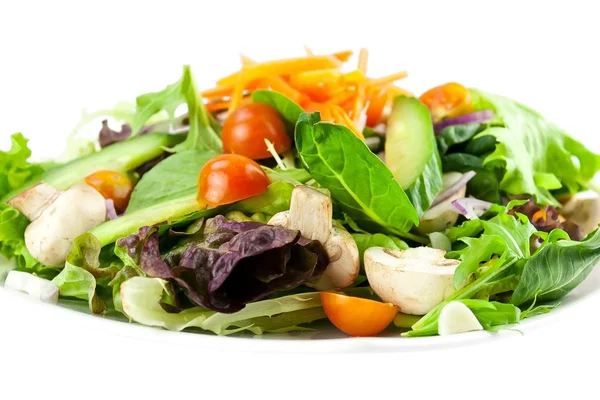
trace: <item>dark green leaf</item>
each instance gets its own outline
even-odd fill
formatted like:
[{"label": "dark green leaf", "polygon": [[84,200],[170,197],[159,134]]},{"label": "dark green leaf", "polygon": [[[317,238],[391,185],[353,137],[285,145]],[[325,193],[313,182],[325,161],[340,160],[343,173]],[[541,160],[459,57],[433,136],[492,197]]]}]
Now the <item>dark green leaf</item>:
[{"label": "dark green leaf", "polygon": [[541,302],[557,300],[563,297],[576,287],[589,275],[600,260],[600,229],[595,232],[582,241],[561,240],[548,244],[537,251],[525,264],[521,280],[511,299],[511,304],[520,305],[530,302],[534,299]]},{"label": "dark green leaf", "polygon": [[131,198],[127,211],[128,214],[154,205],[185,196],[191,195],[197,193],[198,187],[198,178],[200,171],[206,162],[218,154],[211,151],[202,151],[190,150],[178,153],[171,156],[162,161],[143,176],[136,186]]},{"label": "dark green leaf", "polygon": [[405,238],[412,225],[419,222],[417,212],[410,202],[406,194],[394,179],[389,169],[348,128],[328,123],[317,123],[319,117],[317,113],[301,115],[296,128],[296,145],[302,161],[313,178],[321,185],[329,190],[345,212],[362,228],[388,231]]},{"label": "dark green leaf", "polygon": [[446,154],[451,147],[455,145],[465,143],[472,139],[475,135],[481,131],[482,125],[477,123],[470,123],[472,124],[454,125],[444,128],[436,138],[439,151],[441,155]]}]

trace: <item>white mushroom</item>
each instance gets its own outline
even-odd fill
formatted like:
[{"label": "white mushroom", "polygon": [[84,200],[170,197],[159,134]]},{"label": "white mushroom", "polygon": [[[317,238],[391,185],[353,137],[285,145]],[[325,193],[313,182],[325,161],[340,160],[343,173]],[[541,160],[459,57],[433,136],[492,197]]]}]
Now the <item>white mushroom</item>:
[{"label": "white mushroom", "polygon": [[399,307],[402,313],[416,315],[424,315],[449,297],[455,291],[453,283],[454,272],[461,261],[444,258],[446,251],[427,247],[421,247],[400,251],[376,247],[366,249],[364,257],[365,269],[369,283],[374,291],[383,301],[391,303]]},{"label": "white mushroom", "polygon": [[[458,210],[451,205],[452,201],[465,197],[466,193],[466,184],[451,196],[428,210],[422,215],[419,225],[416,229],[417,233],[426,234],[433,232],[441,232],[455,224],[459,216]],[[443,177],[442,193],[462,179],[463,174],[456,172],[445,173]]]},{"label": "white mushroom", "polygon": [[107,211],[105,199],[98,191],[87,185],[76,185],[64,192],[58,191],[45,183],[41,183],[10,200],[9,204],[25,214],[31,221],[25,231],[25,237],[26,247],[34,258],[41,263],[48,266],[59,266],[64,263],[76,237],[105,222],[107,217]]},{"label": "white mushroom", "polygon": [[438,334],[441,336],[483,330],[483,327],[474,314],[466,305],[458,301],[452,301],[443,307],[438,318]]},{"label": "white mushroom", "polygon": [[5,286],[6,288],[24,292],[37,299],[42,301],[55,303],[58,301],[59,293],[59,289],[54,282],[32,275],[33,274],[17,271],[10,271],[6,277]]},{"label": "white mushroom", "polygon": [[293,191],[289,211],[279,213],[272,217],[268,224],[282,226],[290,229],[299,230],[304,237],[322,242],[330,258],[330,263],[323,275],[317,282],[313,282],[309,286],[319,290],[329,290],[335,288],[345,288],[354,282],[359,272],[360,266],[360,260],[357,246],[353,238],[342,226],[333,223],[333,214],[331,197],[313,188],[306,186],[296,186]]},{"label": "white mushroom", "polygon": [[563,217],[576,223],[579,225],[584,235],[587,235],[597,228],[600,221],[600,194],[592,191],[586,191],[574,195],[565,203],[560,212]]}]

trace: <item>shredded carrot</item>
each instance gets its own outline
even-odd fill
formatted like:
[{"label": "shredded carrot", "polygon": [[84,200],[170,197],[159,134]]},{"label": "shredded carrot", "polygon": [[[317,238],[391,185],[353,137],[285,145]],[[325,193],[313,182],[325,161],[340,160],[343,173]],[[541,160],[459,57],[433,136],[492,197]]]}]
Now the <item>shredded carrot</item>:
[{"label": "shredded carrot", "polygon": [[[352,117],[355,124],[358,124],[361,112],[363,108],[365,103],[366,91],[366,85],[364,82],[357,85],[357,93],[352,111]],[[358,66],[358,70],[362,72],[366,77],[366,73],[368,61],[368,50],[362,47],[359,54]]]},{"label": "shredded carrot", "polygon": [[343,104],[349,101],[352,101],[356,93],[354,89],[354,87],[347,87],[337,93],[332,95],[328,100],[327,103],[339,105]]},{"label": "shredded carrot", "polygon": [[366,80],[366,76],[362,71],[358,70],[353,70],[353,71],[346,73],[342,75],[342,80],[344,83],[351,84],[356,84],[367,81]]},{"label": "shredded carrot", "polygon": [[370,79],[370,84],[374,86],[381,86],[392,83],[398,80],[400,80],[408,76],[408,72],[403,71],[401,72],[400,72],[383,77],[375,79]]},{"label": "shredded carrot", "polygon": [[328,85],[338,85],[341,78],[341,72],[336,68],[310,71],[308,71],[290,76],[290,82],[295,88],[304,87],[310,87]]},{"label": "shredded carrot", "polygon": [[[231,102],[228,100],[221,100],[217,101],[209,102],[206,106],[207,111],[211,113],[214,113],[228,110],[230,108]],[[251,101],[251,97],[247,96],[245,98],[244,96],[240,102],[240,105],[244,105],[250,103]]]},{"label": "shredded carrot", "polygon": [[346,51],[337,52],[332,55],[337,59],[342,62],[347,62],[353,54],[354,53],[350,50],[346,50]]},{"label": "shredded carrot", "polygon": [[292,100],[297,103],[301,103],[307,101],[307,96],[302,93],[291,86],[284,80],[278,77],[267,77],[257,81],[255,85],[259,88],[263,88],[268,89],[279,92]]},{"label": "shredded carrot", "polygon": [[246,76],[248,70],[246,66],[243,66],[237,79],[237,83],[236,84],[235,89],[231,98],[229,109],[230,112],[236,109],[240,105],[245,85],[248,83]]},{"label": "shredded carrot", "polygon": [[[294,75],[302,72],[321,69],[336,68],[337,64],[328,56],[314,56],[310,57],[278,60],[260,63],[248,67],[244,79],[246,81],[251,81],[269,76],[286,75]],[[223,78],[217,82],[217,86],[225,86],[234,84],[238,81],[240,73],[239,72]]]},{"label": "shredded carrot", "polygon": [[330,105],[331,110],[334,117],[335,122],[344,125],[350,129],[358,138],[364,141],[365,140],[364,136],[357,127],[355,123],[350,119],[344,110],[340,107],[336,105]]},{"label": "shredded carrot", "polygon": [[233,92],[235,88],[234,84],[229,86],[215,87],[216,88],[209,89],[202,92],[202,96],[207,99],[210,99],[222,97],[230,97]]}]

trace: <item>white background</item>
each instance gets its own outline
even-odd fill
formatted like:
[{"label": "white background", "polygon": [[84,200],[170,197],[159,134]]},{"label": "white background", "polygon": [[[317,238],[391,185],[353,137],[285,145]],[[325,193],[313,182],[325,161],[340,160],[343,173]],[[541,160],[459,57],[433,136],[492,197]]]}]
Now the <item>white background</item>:
[{"label": "white background", "polygon": [[[35,154],[49,157],[60,152],[65,139],[85,109],[107,108],[122,100],[133,100],[138,93],[159,89],[178,78],[182,64],[191,63],[201,87],[210,87],[216,78],[239,67],[239,51],[258,60],[302,54],[305,43],[318,53],[365,46],[371,51],[370,75],[375,76],[407,69],[411,75],[404,85],[418,94],[426,88],[451,80],[511,96],[542,111],[598,151],[598,103],[600,63],[597,56],[600,33],[594,2],[517,2],[325,1],[265,1],[166,2],[0,2],[0,143],[5,149],[9,135],[20,130],[31,139]],[[599,344],[597,338],[599,296],[551,320],[546,328],[474,346],[439,351],[392,354],[307,355],[234,353],[134,339],[84,329],[73,322],[68,325],[56,322],[51,312],[28,314],[26,308],[0,314],[0,399],[43,398],[169,398],[179,397],[318,398],[432,398],[440,394],[447,398],[597,398]]]}]

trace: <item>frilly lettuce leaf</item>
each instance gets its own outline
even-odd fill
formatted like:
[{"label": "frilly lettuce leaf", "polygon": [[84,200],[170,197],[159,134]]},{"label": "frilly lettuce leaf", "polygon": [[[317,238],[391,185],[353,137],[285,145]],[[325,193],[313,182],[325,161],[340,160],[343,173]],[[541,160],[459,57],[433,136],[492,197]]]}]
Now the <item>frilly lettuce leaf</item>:
[{"label": "frilly lettuce leaf", "polygon": [[[543,118],[539,113],[517,102],[501,96],[491,94],[475,89],[470,89],[477,109],[493,109],[497,120],[502,122],[503,127],[490,126],[474,138],[478,138],[488,135],[494,136],[497,140],[496,149],[484,159],[484,165],[500,163],[505,166],[505,173],[500,183],[500,189],[509,194],[517,195],[530,194],[535,198],[537,203],[557,206],[561,205],[550,192],[557,189],[565,188],[572,193],[579,191],[580,187],[590,181],[600,169],[600,156],[593,153],[557,126]],[[578,164],[573,158],[578,159]]]},{"label": "frilly lettuce leaf", "polygon": [[255,302],[247,305],[243,310],[232,314],[222,314],[199,307],[190,308],[178,313],[169,313],[162,308],[161,301],[167,282],[161,279],[155,278],[134,277],[121,284],[121,297],[124,313],[133,320],[144,325],[160,327],[174,331],[182,331],[189,328],[198,328],[210,331],[218,335],[228,335],[247,330],[255,334],[261,334],[265,332],[275,332],[279,333],[307,329],[299,326],[317,320],[326,318],[322,308],[319,293],[306,293]]}]

